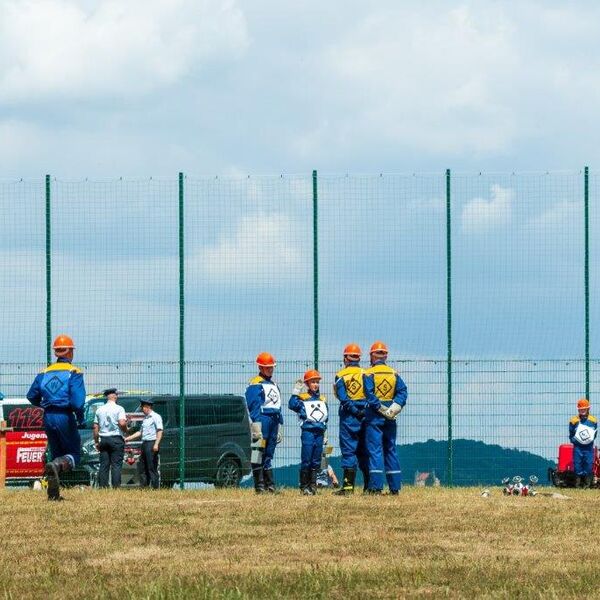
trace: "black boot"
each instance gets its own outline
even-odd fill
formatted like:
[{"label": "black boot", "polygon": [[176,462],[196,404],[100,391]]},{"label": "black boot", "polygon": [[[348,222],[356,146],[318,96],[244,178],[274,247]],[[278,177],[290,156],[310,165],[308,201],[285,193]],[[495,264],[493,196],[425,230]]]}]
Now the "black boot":
[{"label": "black boot", "polygon": [[316,495],[317,493],[317,480],[318,470],[316,469],[311,469],[310,474],[310,485],[309,485],[312,495]]},{"label": "black boot", "polygon": [[591,488],[592,476],[587,475],[582,478],[582,486],[584,489],[588,489]]},{"label": "black boot", "polygon": [[335,495],[341,495],[339,496],[349,495],[354,492],[354,486],[355,482],[356,470],[354,469],[348,469],[344,468],[343,483],[342,487],[339,491],[335,492]]},{"label": "black boot", "polygon": [[582,479],[580,476],[577,476],[575,480],[575,488],[579,488],[581,487]]},{"label": "black boot", "polygon": [[252,465],[252,471],[254,482],[254,489],[257,494],[261,494],[265,492],[264,474],[263,469],[261,465]]},{"label": "black boot", "polygon": [[272,469],[263,469],[264,477],[264,483],[266,491],[270,493],[275,493],[275,486],[274,482]]},{"label": "black boot", "polygon": [[300,492],[304,495],[311,495],[310,486],[310,471],[307,469],[300,469]]},{"label": "black boot", "polygon": [[363,478],[363,493],[364,491],[365,493],[368,488],[369,480],[369,472],[368,468],[366,468],[362,470]]},{"label": "black boot", "polygon": [[47,496],[49,501],[60,501],[64,499],[60,494],[60,473],[69,471],[71,468],[71,463],[65,456],[56,458],[52,461],[46,464],[45,469],[45,473],[48,485],[47,490]]}]

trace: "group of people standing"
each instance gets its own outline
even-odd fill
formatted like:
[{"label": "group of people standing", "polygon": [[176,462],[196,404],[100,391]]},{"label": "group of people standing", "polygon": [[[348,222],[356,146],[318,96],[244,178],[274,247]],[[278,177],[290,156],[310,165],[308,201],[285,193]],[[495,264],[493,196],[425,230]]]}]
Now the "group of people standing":
[{"label": "group of people standing", "polygon": [[[343,355],[344,366],[335,376],[334,393],[339,402],[340,428],[340,445],[344,474],[342,487],[337,493],[342,495],[353,494],[357,467],[363,472],[365,492],[373,494],[381,494],[385,475],[391,494],[397,494],[401,486],[401,473],[396,448],[396,418],[406,403],[407,387],[395,370],[387,365],[388,348],[383,342],[375,342],[370,349],[370,367],[364,369],[360,366],[361,350],[357,344],[346,345]],[[86,394],[82,371],[72,364],[75,346],[70,336],[62,335],[54,339],[53,348],[57,360],[37,375],[27,394],[31,403],[44,409],[44,426],[52,459],[45,466],[49,500],[62,500],[59,478],[79,464],[81,455],[81,441],[78,429],[86,426],[84,409]],[[100,453],[99,486],[108,488],[109,472],[113,487],[119,487],[125,442],[141,437],[145,484],[155,488],[159,487],[158,456],[163,427],[161,417],[152,410],[152,398],[142,400],[143,420],[140,431],[129,435],[125,411],[117,403],[117,389],[111,388],[103,392],[108,402],[96,412],[93,427],[94,440]],[[282,394],[273,377],[276,360],[270,353],[263,352],[255,359],[260,373],[250,381],[245,396],[251,423],[252,442],[261,448],[257,460],[253,451],[252,470],[255,489],[258,493],[275,491],[272,462],[276,446],[283,438]],[[295,385],[287,406],[301,419],[301,450],[300,488],[304,494],[315,494],[329,415],[327,399],[320,389],[321,374],[312,368]]]},{"label": "group of people standing", "polygon": [[[79,429],[86,427],[84,410],[86,394],[82,370],[72,364],[75,348],[73,340],[68,335],[60,335],[53,341],[53,350],[57,360],[39,373],[35,378],[27,394],[28,401],[44,409],[44,427],[52,460],[45,465],[48,501],[61,501],[60,486],[61,475],[68,473],[79,464],[81,456],[81,441]],[[120,487],[125,442],[140,438],[142,442],[140,461],[142,485],[154,488],[159,488],[158,456],[163,430],[162,418],[152,410],[152,398],[144,399],[141,403],[144,416],[140,430],[129,435],[125,411],[117,402],[117,391],[115,387],[103,391],[107,401],[95,414],[93,426],[94,441],[100,456],[98,479],[99,487],[108,487],[110,477],[113,487]]]},{"label": "group of people standing", "polygon": [[[343,484],[337,495],[348,495],[354,492],[357,469],[362,471],[365,493],[382,494],[385,476],[390,494],[397,495],[401,487],[401,472],[396,448],[397,418],[406,403],[407,391],[405,383],[395,370],[387,365],[388,347],[379,340],[370,347],[370,366],[365,369],[360,366],[362,352],[358,344],[348,344],[343,351],[344,366],[335,376],[334,393],[339,402],[339,443],[342,456]],[[272,462],[276,446],[283,438],[282,399],[280,389],[272,379],[276,362],[271,353],[263,352],[255,359],[260,373],[251,380],[246,391],[246,400],[251,423],[252,443],[262,451],[253,454],[252,467],[255,491],[259,493],[275,491]],[[301,425],[301,464],[299,477],[301,493],[309,495],[315,494],[317,477],[320,467],[329,413],[327,399],[320,389],[321,376],[319,371],[310,369],[296,383],[287,406],[298,415]]]}]

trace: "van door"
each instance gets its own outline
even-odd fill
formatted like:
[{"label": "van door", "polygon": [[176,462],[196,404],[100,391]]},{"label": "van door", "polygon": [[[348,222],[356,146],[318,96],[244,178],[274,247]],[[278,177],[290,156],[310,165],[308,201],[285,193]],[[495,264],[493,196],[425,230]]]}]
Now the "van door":
[{"label": "van door", "polygon": [[226,451],[234,451],[235,455],[239,457],[243,465],[247,454],[249,456],[249,425],[246,406],[244,399],[239,396],[229,395],[213,396],[213,401],[215,408],[215,419],[216,419],[214,431],[217,439],[217,448],[219,455]]},{"label": "van door", "polygon": [[179,467],[179,431],[177,413],[178,408],[176,399],[171,396],[158,396],[153,398],[154,402],[153,409],[163,418],[163,438],[160,447],[160,465],[161,479],[163,483],[172,484],[178,479]]},{"label": "van door", "polygon": [[211,482],[214,475],[214,464],[216,460],[216,451],[213,427],[215,421],[213,407],[210,396],[206,395],[198,395],[196,396],[186,396],[185,409],[185,418],[186,468],[186,478],[193,481]]}]

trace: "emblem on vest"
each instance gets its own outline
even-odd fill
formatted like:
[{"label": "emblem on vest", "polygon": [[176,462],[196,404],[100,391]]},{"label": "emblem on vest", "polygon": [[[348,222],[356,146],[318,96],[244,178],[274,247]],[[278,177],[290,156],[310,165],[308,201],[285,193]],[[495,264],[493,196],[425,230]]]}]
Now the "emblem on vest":
[{"label": "emblem on vest", "polygon": [[264,393],[265,400],[262,408],[268,409],[281,410],[281,397],[280,392],[278,388],[275,384],[269,383],[263,383],[262,385]]},{"label": "emblem on vest", "polygon": [[328,411],[326,403],[320,400],[315,400],[313,401],[306,401],[304,404],[305,411],[307,416],[307,421],[319,423],[323,423],[327,421],[328,415]]}]

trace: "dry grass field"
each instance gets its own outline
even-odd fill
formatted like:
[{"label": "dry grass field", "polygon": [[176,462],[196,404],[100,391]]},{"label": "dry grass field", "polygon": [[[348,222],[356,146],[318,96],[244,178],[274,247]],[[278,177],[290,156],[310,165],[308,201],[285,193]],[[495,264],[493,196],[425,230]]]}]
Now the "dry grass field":
[{"label": "dry grass field", "polygon": [[490,498],[481,498],[477,489],[405,488],[398,497],[336,497],[325,491],[318,498],[302,497],[293,489],[274,496],[256,496],[249,490],[160,491],[156,492],[67,490],[65,503],[47,503],[43,492],[7,490],[0,493],[1,522],[2,526],[0,590],[3,598],[329,598],[455,598],[474,597],[507,598],[529,597],[560,598],[600,597],[596,529],[600,516],[599,491],[568,491],[569,501],[539,496],[532,498],[506,498],[495,488]]}]

